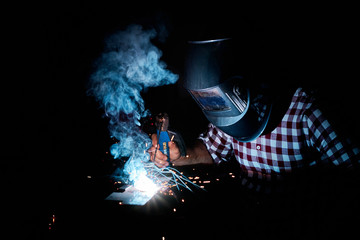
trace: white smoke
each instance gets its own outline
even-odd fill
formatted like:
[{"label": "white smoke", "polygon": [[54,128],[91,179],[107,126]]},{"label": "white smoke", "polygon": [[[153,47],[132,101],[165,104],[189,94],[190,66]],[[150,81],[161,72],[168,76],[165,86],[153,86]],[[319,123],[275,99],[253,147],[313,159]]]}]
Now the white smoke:
[{"label": "white smoke", "polygon": [[89,93],[94,96],[104,110],[106,115],[109,119],[109,129],[111,136],[117,139],[117,143],[111,146],[111,153],[115,158],[130,157],[124,168],[124,172],[131,175],[131,179],[134,183],[145,171],[142,163],[149,160],[149,156],[146,151],[151,145],[151,140],[145,133],[140,130],[140,119],[148,115],[150,111],[145,109],[144,101],[140,93],[150,87],[155,87],[170,84],[174,84],[179,77],[166,69],[166,64],[160,60],[162,52],[151,43],[151,39],[155,38],[157,33],[154,29],[145,30],[139,25],[130,25],[124,31],[120,31],[110,36],[106,41],[104,51],[100,57],[96,62],[96,68],[90,78]]}]

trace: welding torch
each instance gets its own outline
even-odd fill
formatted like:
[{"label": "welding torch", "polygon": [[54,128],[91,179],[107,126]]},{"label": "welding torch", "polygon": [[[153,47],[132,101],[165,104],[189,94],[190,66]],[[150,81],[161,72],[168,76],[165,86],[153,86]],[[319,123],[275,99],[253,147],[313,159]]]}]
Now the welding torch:
[{"label": "welding torch", "polygon": [[[157,138],[157,145],[159,146],[159,150],[165,155],[167,156],[167,160],[170,165],[170,153],[169,149],[168,142],[171,141],[168,131],[169,122],[169,118],[167,113],[159,113],[156,117],[156,122],[155,122]],[[158,147],[155,150],[155,157],[157,152]],[[173,134],[172,139],[174,136]]]},{"label": "welding torch", "polygon": [[159,146],[155,148],[154,158],[155,160],[158,148],[164,155],[166,155],[167,159],[166,161],[168,162],[170,167],[172,165],[170,161],[170,154],[169,143],[170,141],[174,141],[179,149],[180,153],[181,157],[182,156],[186,155],[186,150],[184,142],[181,136],[177,133],[169,130],[169,117],[167,113],[160,113],[156,115],[155,120],[156,131],[157,139],[157,146]]}]

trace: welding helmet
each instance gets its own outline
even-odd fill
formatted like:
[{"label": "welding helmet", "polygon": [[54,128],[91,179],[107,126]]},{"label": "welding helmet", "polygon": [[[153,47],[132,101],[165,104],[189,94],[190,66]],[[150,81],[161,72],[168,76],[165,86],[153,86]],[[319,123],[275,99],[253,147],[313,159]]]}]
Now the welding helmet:
[{"label": "welding helmet", "polygon": [[236,46],[233,39],[224,38],[220,39],[188,42],[188,49],[185,68],[184,86],[199,106],[209,121],[224,132],[242,142],[252,141],[263,133],[268,123],[274,102],[269,89],[263,82],[257,81],[252,73],[254,63],[253,58],[255,57],[246,45],[240,46]]}]

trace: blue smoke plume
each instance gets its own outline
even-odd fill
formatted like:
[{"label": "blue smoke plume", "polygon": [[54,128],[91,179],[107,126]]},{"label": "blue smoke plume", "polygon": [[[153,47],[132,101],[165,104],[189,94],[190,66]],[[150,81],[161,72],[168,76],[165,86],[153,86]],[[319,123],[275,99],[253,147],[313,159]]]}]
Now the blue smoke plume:
[{"label": "blue smoke plume", "polygon": [[101,106],[105,111],[105,115],[109,118],[109,129],[111,136],[117,139],[117,142],[110,147],[110,151],[114,158],[129,157],[128,161],[124,167],[124,172],[129,175],[130,181],[134,182],[138,176],[144,169],[141,163],[149,160],[149,156],[146,151],[151,145],[151,141],[147,134],[140,130],[140,119],[149,115],[149,110],[145,109],[144,102],[140,93],[150,87],[155,87],[170,84],[174,84],[179,77],[166,69],[166,64],[160,60],[162,52],[151,43],[151,39],[155,38],[157,34],[154,29],[145,30],[139,25],[130,25],[125,30],[115,33],[106,39],[104,51],[95,63],[96,69],[90,77],[89,94],[94,96]]}]

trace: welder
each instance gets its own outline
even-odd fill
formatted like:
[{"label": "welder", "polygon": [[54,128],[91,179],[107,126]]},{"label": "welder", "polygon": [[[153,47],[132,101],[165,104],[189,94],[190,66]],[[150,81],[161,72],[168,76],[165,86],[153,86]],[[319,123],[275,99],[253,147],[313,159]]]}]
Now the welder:
[{"label": "welder", "polygon": [[[175,166],[195,164],[219,164],[233,158],[239,163],[242,174],[252,178],[272,180],[300,169],[321,165],[341,166],[345,168],[350,168],[359,164],[360,149],[338,134],[316,104],[311,93],[302,88],[289,88],[285,90],[275,79],[282,77],[273,73],[277,70],[273,65],[266,67],[266,63],[258,63],[260,58],[246,43],[230,38],[188,41],[188,51],[185,69],[184,86],[198,105],[203,113],[209,121],[208,130],[199,136],[198,141],[192,149],[188,148],[186,154],[182,157],[177,145],[170,141],[168,146],[170,153],[170,163],[167,160],[167,156],[163,154],[151,154],[151,159],[159,167],[165,167],[171,163]],[[157,146],[157,136],[153,134],[153,149]],[[265,81],[271,77],[273,81]]]}]

